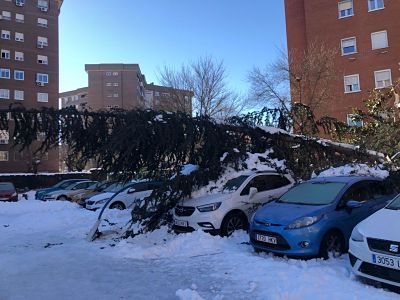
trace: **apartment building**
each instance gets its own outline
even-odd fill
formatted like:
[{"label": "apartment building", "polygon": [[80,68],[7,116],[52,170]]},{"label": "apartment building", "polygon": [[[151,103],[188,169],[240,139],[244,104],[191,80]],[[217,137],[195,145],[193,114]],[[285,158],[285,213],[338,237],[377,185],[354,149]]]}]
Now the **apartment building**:
[{"label": "apartment building", "polygon": [[373,89],[383,89],[389,87],[400,78],[400,1],[396,0],[285,0],[285,5],[287,32],[288,51],[306,51],[309,44],[315,41],[323,41],[328,47],[337,49],[337,55],[334,61],[338,71],[337,80],[333,80],[331,84],[338,93],[338,95],[333,102],[318,108],[316,112],[316,116],[329,115],[347,123],[352,126],[360,124],[352,122],[351,113],[353,107],[364,108],[363,103]]},{"label": "apartment building", "polygon": [[149,108],[157,110],[175,111],[181,111],[192,114],[192,92],[152,84],[147,84],[145,76],[141,71],[138,64],[88,64],[84,66],[88,76],[88,87],[81,88],[76,90],[64,92],[59,95],[62,108],[72,106],[80,110],[88,109],[93,110],[128,109],[145,109]]},{"label": "apartment building", "polygon": [[[21,105],[27,108],[46,107],[58,107],[59,77],[59,54],[58,31],[58,19],[63,0],[0,0],[0,107],[7,108],[10,104]],[[0,172],[25,172],[30,170],[32,165],[40,171],[58,171],[58,149],[39,156],[34,154],[34,144],[31,149],[20,152],[11,146],[10,139],[13,123],[10,132],[0,132]]]}]

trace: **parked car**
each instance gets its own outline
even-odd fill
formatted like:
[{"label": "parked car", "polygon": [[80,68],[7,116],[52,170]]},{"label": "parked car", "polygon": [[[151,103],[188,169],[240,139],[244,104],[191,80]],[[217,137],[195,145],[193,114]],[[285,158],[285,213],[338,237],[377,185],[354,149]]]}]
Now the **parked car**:
[{"label": "parked car", "polygon": [[[143,199],[147,197],[151,194],[153,190],[158,188],[161,186],[161,182],[151,181],[144,181],[140,182],[130,183],[123,186],[118,194],[112,200],[108,205],[108,209],[118,209],[122,210],[124,209],[131,208],[135,205],[140,203]],[[103,207],[112,195],[104,200],[103,199],[92,204],[88,203],[87,206],[88,209],[95,210]]]},{"label": "parked car", "polygon": [[395,286],[400,287],[400,194],[387,206],[363,221],[354,228],[350,239],[349,256],[352,268],[356,275]]},{"label": "parked car", "polygon": [[185,232],[189,232],[200,229],[213,234],[230,235],[236,230],[248,228],[248,220],[256,208],[256,207],[279,197],[289,189],[294,183],[292,177],[286,174],[281,174],[274,172],[255,172],[242,175],[228,181],[223,188],[214,194],[202,197],[185,200],[180,203],[174,210],[174,231],[178,233]]},{"label": "parked car", "polygon": [[360,177],[345,176],[337,177],[316,178],[293,187],[278,200],[263,207],[255,213],[251,222],[250,233],[250,241],[256,251],[262,250],[289,256],[306,257],[322,256],[326,258],[331,255],[338,256],[348,250],[348,241],[353,229],[358,223],[386,205],[390,199],[394,198],[395,193],[393,189],[384,185],[381,180],[373,177]]},{"label": "parked car", "polygon": [[78,191],[78,192],[83,190],[93,185],[97,185],[99,183],[96,181],[79,181],[81,182],[76,182],[69,185],[63,189],[50,192],[45,195],[44,198],[45,201],[58,200],[62,200],[67,201],[71,200],[70,195]]},{"label": "parked car", "polygon": [[90,186],[89,187],[85,189],[80,191],[73,195],[71,195],[71,201],[79,204],[83,206],[85,205],[85,201],[89,198],[95,195],[102,193],[104,190],[115,182],[109,181],[105,181],[107,182],[102,182],[98,184]]},{"label": "parked car", "polygon": [[127,186],[131,184],[131,182],[125,183],[119,182],[115,182],[109,186],[103,190],[104,191],[100,193],[92,196],[90,198],[86,198],[85,201],[84,207],[90,210],[96,210],[103,207],[103,206],[114,194],[122,189]]},{"label": "parked car", "polygon": [[[50,192],[58,190],[62,190],[64,189],[73,183],[82,181],[86,181],[84,180],[86,179],[67,179],[69,180],[64,180],[51,187],[42,189],[36,191],[35,195],[35,199],[39,200],[43,200],[45,195]],[[87,178],[86,180],[89,181]]]},{"label": "parked car", "polygon": [[17,202],[18,200],[18,195],[15,186],[10,182],[0,182],[0,201],[8,201]]}]

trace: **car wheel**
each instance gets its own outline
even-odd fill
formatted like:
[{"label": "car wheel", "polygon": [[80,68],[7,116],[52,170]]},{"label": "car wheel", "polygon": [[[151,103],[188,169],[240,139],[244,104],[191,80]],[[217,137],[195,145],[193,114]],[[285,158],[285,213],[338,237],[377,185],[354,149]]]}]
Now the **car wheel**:
[{"label": "car wheel", "polygon": [[69,200],[68,197],[67,197],[63,195],[61,197],[60,195],[57,199],[57,200],[64,201],[68,201]]},{"label": "car wheel", "polygon": [[239,212],[234,212],[227,214],[224,219],[221,226],[221,235],[226,236],[230,236],[234,231],[239,230],[247,230],[248,226],[248,222],[246,217],[243,213]]},{"label": "car wheel", "polygon": [[340,232],[336,231],[329,231],[324,237],[321,243],[320,250],[320,256],[324,258],[325,259],[327,259],[331,257],[336,258],[341,256],[345,251],[345,242],[343,236]]},{"label": "car wheel", "polygon": [[126,208],[124,204],[121,202],[116,202],[110,205],[110,209],[114,209],[123,210]]}]

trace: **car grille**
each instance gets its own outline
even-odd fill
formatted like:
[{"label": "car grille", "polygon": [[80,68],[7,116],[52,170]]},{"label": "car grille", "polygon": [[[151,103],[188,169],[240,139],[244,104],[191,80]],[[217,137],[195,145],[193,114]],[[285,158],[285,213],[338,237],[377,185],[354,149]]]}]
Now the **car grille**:
[{"label": "car grille", "polygon": [[[264,248],[268,248],[272,250],[287,250],[291,249],[290,245],[287,242],[280,234],[274,232],[260,231],[252,231],[250,235],[250,239],[252,244],[257,246],[257,245],[262,247]],[[257,241],[256,238],[256,234],[266,235],[271,237],[275,237],[277,240],[277,244],[266,243],[261,241]]]},{"label": "car grille", "polygon": [[95,202],[96,201],[86,201],[86,205],[93,205]]},{"label": "car grille", "polygon": [[365,274],[368,275],[379,278],[398,283],[400,283],[400,270],[397,270],[380,266],[365,262],[363,262],[360,267],[359,270],[360,272]]},{"label": "car grille", "polygon": [[195,229],[189,226],[188,227],[184,227],[175,225],[173,225],[172,229],[177,233],[189,233],[195,231]]},{"label": "car grille", "polygon": [[175,214],[178,216],[190,216],[194,213],[195,209],[195,207],[179,206],[178,205],[175,209]]},{"label": "car grille", "polygon": [[369,238],[367,238],[368,245],[371,251],[387,254],[396,256],[400,256],[400,242],[397,242],[384,240]]}]

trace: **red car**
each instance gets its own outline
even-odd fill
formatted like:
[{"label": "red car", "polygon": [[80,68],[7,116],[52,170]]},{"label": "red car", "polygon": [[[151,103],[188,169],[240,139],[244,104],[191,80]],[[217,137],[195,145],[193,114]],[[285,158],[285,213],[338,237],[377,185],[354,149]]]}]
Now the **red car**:
[{"label": "red car", "polygon": [[7,182],[0,182],[0,201],[10,201],[17,202],[18,200],[18,195],[14,186],[13,183]]}]

